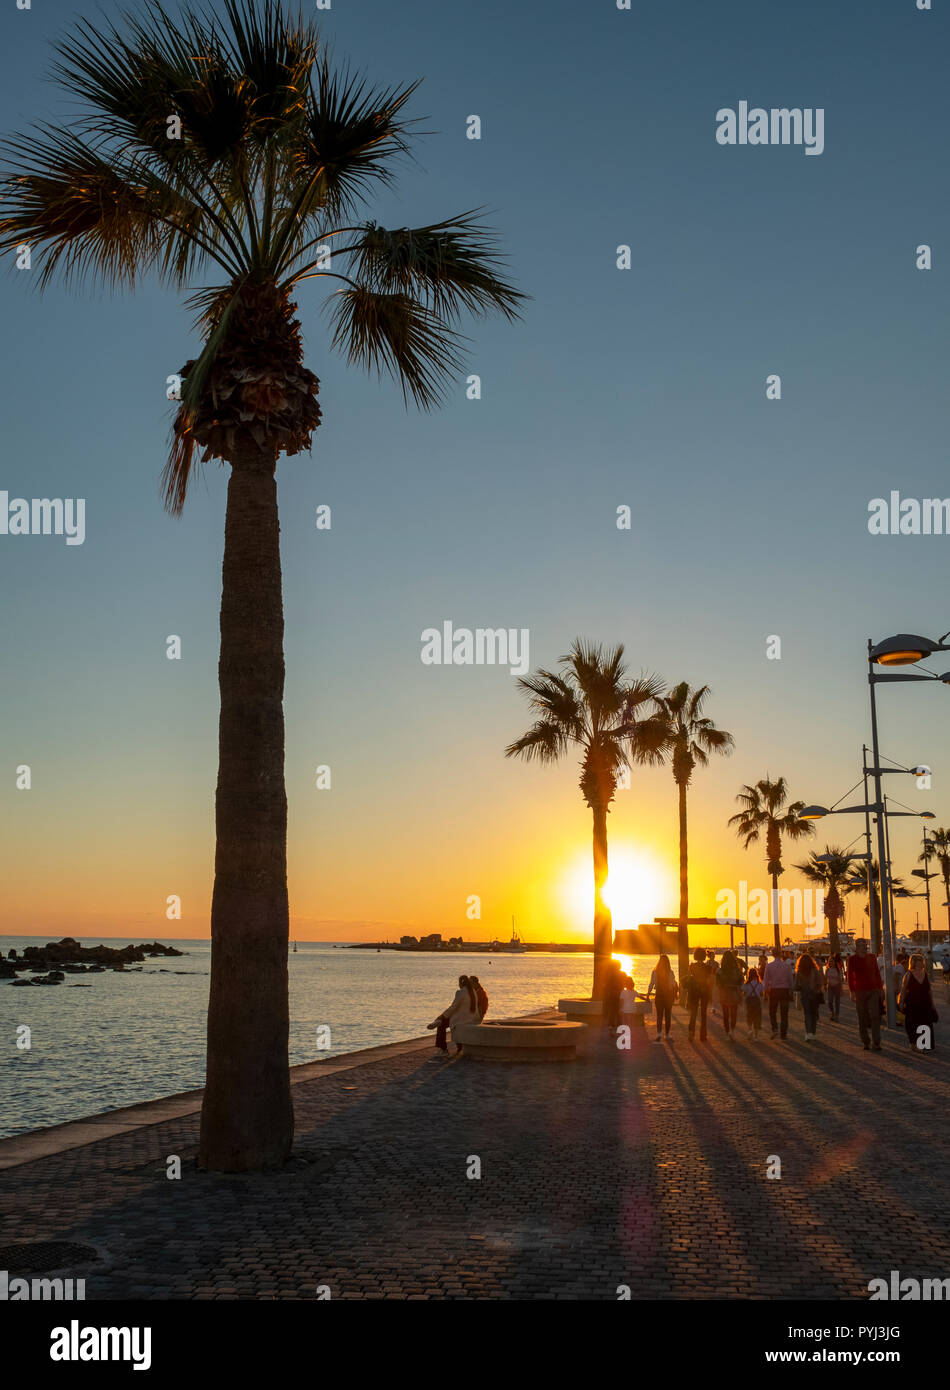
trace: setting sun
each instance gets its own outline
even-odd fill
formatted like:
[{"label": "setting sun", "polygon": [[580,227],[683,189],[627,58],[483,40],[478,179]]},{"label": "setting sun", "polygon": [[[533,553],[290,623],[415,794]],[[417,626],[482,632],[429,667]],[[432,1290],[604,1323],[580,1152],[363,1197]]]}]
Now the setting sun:
[{"label": "setting sun", "polygon": [[[604,892],[604,898],[611,912],[615,929],[635,928],[642,922],[651,922],[656,916],[675,911],[676,891],[671,872],[659,864],[645,852],[611,847],[608,878]],[[576,857],[565,875],[564,898],[574,924],[584,927],[589,923],[593,905],[593,884],[592,867],[589,855]]]}]

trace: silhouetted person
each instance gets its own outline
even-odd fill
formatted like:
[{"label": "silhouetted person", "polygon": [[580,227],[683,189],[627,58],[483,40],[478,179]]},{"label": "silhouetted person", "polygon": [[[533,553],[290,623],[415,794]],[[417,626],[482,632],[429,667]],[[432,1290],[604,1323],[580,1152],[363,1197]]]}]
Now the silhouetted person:
[{"label": "silhouetted person", "polygon": [[804,1019],[805,1041],[814,1041],[817,1037],[818,1014],[823,982],[821,972],[811,956],[806,953],[800,956],[796,968],[795,988],[799,992]]},{"label": "silhouetted person", "polygon": [[909,958],[909,968],[902,981],[900,993],[900,1006],[904,1014],[906,1031],[911,1048],[917,1051],[929,1051],[935,1047],[934,1023],[939,1019],[933,1003],[931,985],[924,957],[918,953]]},{"label": "silhouetted person", "polygon": [[[440,1023],[451,1028],[453,1041],[456,1046],[456,1056],[463,1051],[459,1030],[463,1025],[478,1022],[477,998],[468,976],[462,975],[459,979],[459,987],[449,1008],[427,1027],[438,1028]],[[439,1045],[437,1032],[436,1045]]]},{"label": "silhouetted person", "polygon": [[794,983],[794,972],[791,962],[784,958],[782,950],[778,947],[772,947],[772,959],[765,968],[764,989],[768,1000],[771,1035],[773,1039],[779,1036],[779,1027],[782,1039],[787,1038],[789,1004]]},{"label": "silhouetted person", "polygon": [[659,957],[648,987],[647,999],[654,995],[656,1012],[656,1042],[660,1042],[664,1036],[669,1039],[671,1020],[671,1011],[678,991],[678,987],[668,955],[664,954]]},{"label": "silhouetted person", "polygon": [[712,972],[706,961],[706,951],[702,948],[697,948],[689,968],[687,979],[687,990],[689,1009],[689,1038],[694,1040],[697,1017],[698,1013],[700,1018],[700,1041],[707,1041],[707,1011],[712,992],[713,982]]},{"label": "silhouetted person", "polygon": [[837,953],[830,957],[824,973],[824,981],[827,992],[830,1021],[837,1022],[840,1014],[840,1002],[845,980],[845,968],[841,955]]},{"label": "silhouetted person", "polygon": [[873,1039],[873,1050],[880,1051],[881,1005],[882,978],[877,959],[868,953],[866,938],[861,938],[857,941],[855,954],[849,957],[847,968],[847,978],[850,996],[856,1003],[860,1036],[864,1049],[868,1050]]},{"label": "silhouetted person", "polygon": [[762,1000],[764,988],[755,967],[749,969],[747,980],[742,990],[745,1001],[746,1022],[752,1040],[758,1040],[762,1019]]},{"label": "silhouetted person", "polygon": [[478,1014],[477,1021],[481,1022],[487,1013],[489,1002],[488,997],[477,976],[469,976],[469,983],[474,990],[476,998],[477,1014]]},{"label": "silhouetted person", "polygon": [[729,1039],[735,1042],[735,1030],[743,980],[741,967],[734,952],[728,949],[723,955],[721,963],[716,975],[716,981],[722,1013],[724,1030]]},{"label": "silhouetted person", "polygon": [[605,1024],[610,1029],[615,1031],[619,1025],[620,1001],[620,996],[622,989],[622,972],[618,962],[610,961],[604,991],[603,1007]]}]

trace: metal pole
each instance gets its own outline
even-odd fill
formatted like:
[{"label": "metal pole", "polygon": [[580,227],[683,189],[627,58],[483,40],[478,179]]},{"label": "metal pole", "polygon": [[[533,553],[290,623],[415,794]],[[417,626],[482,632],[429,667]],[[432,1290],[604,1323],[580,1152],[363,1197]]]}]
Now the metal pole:
[{"label": "metal pole", "polygon": [[896,1004],[892,949],[892,924],[890,900],[890,888],[885,837],[885,822],[883,795],[881,779],[875,689],[870,654],[874,643],[868,638],[868,676],[870,696],[872,739],[873,773],[875,789],[875,802],[878,806],[877,825],[883,946],[885,969],[885,986],[888,1029],[896,1028]]},{"label": "metal pole", "polygon": [[874,950],[876,939],[879,934],[879,926],[877,919],[873,878],[873,861],[870,813],[868,809],[867,760],[867,746],[862,744],[862,759],[865,814],[865,831],[867,859],[868,904],[869,926],[872,950]]},{"label": "metal pole", "polygon": [[883,812],[884,820],[884,826],[885,844],[887,852],[887,875],[889,887],[892,947],[896,953],[897,920],[895,899],[893,887],[892,865],[890,855],[889,826],[889,817],[887,809],[887,798],[885,795]]},{"label": "metal pole", "polygon": [[923,829],[924,861],[925,882],[927,909],[928,955],[928,966],[933,967],[933,949],[930,892],[929,885],[929,862],[927,850],[927,828],[925,823]]}]

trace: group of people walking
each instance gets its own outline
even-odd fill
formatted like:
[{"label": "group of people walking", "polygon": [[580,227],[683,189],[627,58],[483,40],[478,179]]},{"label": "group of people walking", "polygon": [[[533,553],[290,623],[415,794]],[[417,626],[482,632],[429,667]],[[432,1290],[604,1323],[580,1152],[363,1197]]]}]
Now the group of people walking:
[{"label": "group of people walking", "polygon": [[[708,1012],[717,1012],[713,999],[717,997],[723,1029],[728,1040],[736,1041],[740,1006],[744,1008],[747,1036],[754,1041],[761,1036],[766,1005],[771,1039],[788,1037],[789,1008],[797,994],[803,1016],[805,1042],[816,1042],[820,1008],[826,1006],[830,1023],[839,1022],[841,998],[846,987],[855,1003],[860,1037],[865,1050],[881,1051],[881,1020],[884,1013],[884,984],[879,960],[868,952],[866,940],[858,939],[854,953],[846,961],[837,952],[821,962],[805,951],[795,961],[778,947],[772,947],[771,960],[763,952],[755,966],[744,968],[734,950],[725,950],[717,966],[714,953],[697,947],[682,987],[677,983],[668,956],[661,956],[652,975],[646,997],[656,1000],[656,1043],[669,1039],[672,1006],[678,997],[688,1012],[688,1037],[694,1040],[698,1022],[700,1042],[708,1039]],[[935,1046],[934,1024],[938,1021],[926,961],[922,954],[898,957],[897,1006],[911,1047],[916,1051],[931,1051]]]},{"label": "group of people walking", "polygon": [[464,1050],[459,1031],[465,1024],[480,1023],[487,1012],[489,1004],[488,997],[477,976],[461,975],[459,979],[458,988],[451,1005],[432,1022],[426,1028],[436,1030],[435,1047],[444,1052],[448,1052],[448,1033],[450,1029],[457,1056]]}]

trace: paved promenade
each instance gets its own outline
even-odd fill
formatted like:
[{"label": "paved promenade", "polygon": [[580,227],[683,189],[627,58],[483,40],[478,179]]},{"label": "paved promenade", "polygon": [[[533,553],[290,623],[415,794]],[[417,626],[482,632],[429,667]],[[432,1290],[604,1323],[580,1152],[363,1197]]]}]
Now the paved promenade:
[{"label": "paved promenade", "polygon": [[[119,1114],[108,1138],[76,1131],[81,1146],[23,1161],[24,1139],[0,1142],[0,1241],[71,1240],[96,1246],[105,1261],[86,1270],[87,1298],[314,1298],[320,1284],[335,1298],[616,1298],[618,1285],[628,1284],[634,1298],[866,1298],[868,1280],[893,1270],[922,1279],[950,1276],[950,1051],[914,1057],[903,1035],[886,1034],[881,1055],[860,1049],[852,1007],[845,1002],[839,1026],[822,1019],[818,1043],[804,1044],[802,1014],[793,1012],[789,1041],[728,1042],[713,1019],[709,1044],[690,1044],[677,1008],[672,1044],[654,1045],[650,1029],[627,1053],[603,1042],[574,1064],[499,1064],[441,1058],[430,1039],[296,1070],[297,1149],[291,1165],[276,1176],[220,1177],[194,1169],[198,1125],[195,1095]],[[166,1158],[183,1158],[181,1180],[166,1178]],[[767,1178],[770,1155],[781,1160],[781,1178]]]}]

